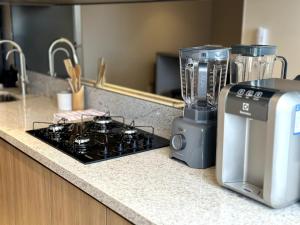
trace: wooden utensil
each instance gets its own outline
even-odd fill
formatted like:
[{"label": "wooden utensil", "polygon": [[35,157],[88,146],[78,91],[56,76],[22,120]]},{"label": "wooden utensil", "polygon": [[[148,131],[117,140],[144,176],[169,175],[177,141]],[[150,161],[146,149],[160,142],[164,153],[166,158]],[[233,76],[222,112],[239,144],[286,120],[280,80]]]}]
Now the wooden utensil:
[{"label": "wooden utensil", "polygon": [[97,81],[96,83],[97,87],[102,87],[102,86],[105,81],[106,63],[105,65],[104,59],[102,56],[100,59],[99,57],[98,65],[99,65]]},{"label": "wooden utensil", "polygon": [[75,67],[75,71],[76,77],[78,84],[78,90],[80,90],[81,86],[81,79],[82,73],[81,66],[78,64],[76,64]]},{"label": "wooden utensil", "polygon": [[74,79],[76,76],[74,72],[73,64],[72,63],[70,59],[65,59],[64,62],[65,67],[67,72],[71,79]]},{"label": "wooden utensil", "polygon": [[72,80],[71,78],[66,79],[68,80],[69,86],[70,86],[73,93],[75,93],[75,90],[73,85]]},{"label": "wooden utensil", "polygon": [[71,79],[74,90],[74,92],[76,92],[80,89],[78,87],[76,73],[71,60],[69,59],[65,59],[64,62],[65,67],[69,76]]}]

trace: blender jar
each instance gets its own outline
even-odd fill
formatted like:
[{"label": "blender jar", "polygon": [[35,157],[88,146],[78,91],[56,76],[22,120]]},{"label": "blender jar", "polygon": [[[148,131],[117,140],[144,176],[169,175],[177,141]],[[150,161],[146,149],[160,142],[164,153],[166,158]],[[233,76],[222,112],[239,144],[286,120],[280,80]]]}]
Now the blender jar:
[{"label": "blender jar", "polygon": [[217,103],[217,99],[220,91],[222,87],[226,86],[227,76],[227,71],[229,60],[230,48],[224,48],[220,46],[205,45],[197,47],[185,48],[179,50],[180,65],[181,83],[181,89],[182,97],[185,102],[187,107],[190,108],[190,107],[197,108],[209,105],[214,107]]},{"label": "blender jar", "polygon": [[286,77],[287,66],[287,62],[285,58],[281,56],[276,56],[276,46],[266,45],[234,45],[231,50],[230,73],[231,83],[237,83],[246,81],[266,79],[270,78],[274,78],[273,71],[274,65],[277,60],[281,62],[281,71],[280,78],[285,79]]}]

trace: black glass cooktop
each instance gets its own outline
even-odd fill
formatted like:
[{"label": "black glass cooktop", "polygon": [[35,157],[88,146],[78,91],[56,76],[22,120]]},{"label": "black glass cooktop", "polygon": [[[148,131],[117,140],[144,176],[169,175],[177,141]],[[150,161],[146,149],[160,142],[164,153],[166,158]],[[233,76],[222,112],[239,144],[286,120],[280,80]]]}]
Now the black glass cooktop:
[{"label": "black glass cooktop", "polygon": [[147,126],[135,126],[134,124],[128,125],[112,120],[107,117],[97,117],[92,121],[77,123],[63,123],[51,124],[46,128],[34,129],[26,132],[70,156],[83,163],[87,164],[106,160],[138,153],[147,151],[168,146],[170,141],[154,134],[154,128]]}]

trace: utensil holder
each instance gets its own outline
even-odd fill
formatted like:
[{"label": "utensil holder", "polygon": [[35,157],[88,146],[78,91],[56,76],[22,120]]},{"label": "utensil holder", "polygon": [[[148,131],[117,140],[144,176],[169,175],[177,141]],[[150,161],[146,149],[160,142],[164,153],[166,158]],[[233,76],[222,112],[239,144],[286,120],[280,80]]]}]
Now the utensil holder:
[{"label": "utensil holder", "polygon": [[73,99],[72,103],[73,107],[73,110],[84,110],[85,106],[84,91],[84,86],[82,86],[78,92],[73,93]]}]

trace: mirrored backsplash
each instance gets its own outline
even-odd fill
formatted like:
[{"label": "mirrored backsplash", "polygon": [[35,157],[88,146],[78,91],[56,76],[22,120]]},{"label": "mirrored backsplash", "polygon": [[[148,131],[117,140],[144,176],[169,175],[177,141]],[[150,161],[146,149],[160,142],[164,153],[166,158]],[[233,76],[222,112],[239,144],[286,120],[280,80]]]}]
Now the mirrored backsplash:
[{"label": "mirrored backsplash", "polygon": [[[224,25],[224,20],[221,8],[225,10],[229,9],[231,5],[235,4],[235,10],[241,11],[233,16],[237,21],[242,18],[242,0],[235,0],[225,6],[214,0],[189,0],[185,1],[177,1],[119,4],[109,4],[74,6],[11,6],[11,16],[5,20],[11,19],[13,39],[21,45],[26,56],[28,69],[44,74],[49,74],[48,48],[54,40],[63,37],[69,39],[75,46],[83,72],[84,79],[97,81],[99,57],[103,57],[106,65],[106,82],[169,97],[181,99],[180,88],[180,75],[178,53],[179,48],[209,44],[219,44],[236,43],[240,41],[241,27],[239,23],[227,23],[232,25],[231,34],[220,35],[220,23]],[[67,57],[65,51],[57,51],[54,57],[55,71],[58,78],[66,78],[67,74],[62,60]],[[64,47],[71,53],[70,49],[64,45],[58,45],[55,47]],[[227,42],[223,43],[225,37]]]},{"label": "mirrored backsplash", "polygon": [[[20,45],[24,52],[26,59],[28,69],[45,74],[49,74],[49,66],[48,51],[49,47],[54,40],[61,37],[68,38],[70,41],[75,42],[74,35],[74,21],[73,19],[74,11],[72,6],[18,6],[11,6],[11,18],[13,39]],[[63,64],[63,60],[66,56],[64,52],[57,52],[55,55],[55,70],[58,77],[62,78],[66,78],[67,74]],[[66,48],[69,46],[64,46],[62,47]]]}]

